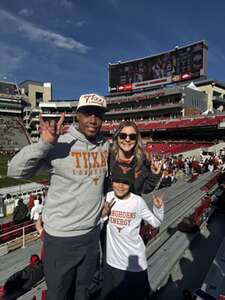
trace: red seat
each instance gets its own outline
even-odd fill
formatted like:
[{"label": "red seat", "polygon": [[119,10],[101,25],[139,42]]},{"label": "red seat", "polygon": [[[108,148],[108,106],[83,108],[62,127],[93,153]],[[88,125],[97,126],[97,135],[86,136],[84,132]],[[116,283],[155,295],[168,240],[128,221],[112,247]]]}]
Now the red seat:
[{"label": "red seat", "polygon": [[202,219],[202,215],[204,211],[203,205],[198,206],[200,207],[195,208],[194,215],[194,220],[195,224],[199,225],[200,224],[201,224]]}]

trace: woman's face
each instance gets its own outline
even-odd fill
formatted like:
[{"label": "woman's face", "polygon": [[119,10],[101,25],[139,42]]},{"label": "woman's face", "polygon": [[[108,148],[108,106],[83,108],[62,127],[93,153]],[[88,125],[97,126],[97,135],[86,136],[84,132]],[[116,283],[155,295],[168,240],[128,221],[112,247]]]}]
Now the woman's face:
[{"label": "woman's face", "polygon": [[136,145],[137,141],[137,135],[136,130],[131,126],[127,126],[129,127],[124,127],[120,132],[117,139],[118,139],[118,143],[119,149],[126,153],[129,152],[133,151]]}]

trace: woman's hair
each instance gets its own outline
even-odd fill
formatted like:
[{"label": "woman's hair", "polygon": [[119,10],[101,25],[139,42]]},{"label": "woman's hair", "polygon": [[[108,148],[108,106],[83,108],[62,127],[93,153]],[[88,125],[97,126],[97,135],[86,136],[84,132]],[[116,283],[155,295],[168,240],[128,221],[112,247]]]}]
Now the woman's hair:
[{"label": "woman's hair", "polygon": [[136,168],[139,169],[142,163],[143,157],[143,146],[142,142],[141,135],[137,126],[134,122],[130,121],[122,121],[116,131],[113,136],[113,141],[112,152],[116,158],[118,157],[119,149],[118,140],[118,136],[122,129],[126,127],[133,127],[135,130],[137,135],[137,139],[136,144],[133,150],[134,153],[133,153],[136,160]]}]

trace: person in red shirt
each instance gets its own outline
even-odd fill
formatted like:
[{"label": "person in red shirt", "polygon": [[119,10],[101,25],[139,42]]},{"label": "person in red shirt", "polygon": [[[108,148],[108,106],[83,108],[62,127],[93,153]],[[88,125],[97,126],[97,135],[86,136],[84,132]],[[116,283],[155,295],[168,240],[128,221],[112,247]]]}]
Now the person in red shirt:
[{"label": "person in red shirt", "polygon": [[36,199],[35,195],[31,192],[28,194],[30,194],[29,199],[27,206],[30,211],[33,207],[34,205],[34,200],[36,200]]}]

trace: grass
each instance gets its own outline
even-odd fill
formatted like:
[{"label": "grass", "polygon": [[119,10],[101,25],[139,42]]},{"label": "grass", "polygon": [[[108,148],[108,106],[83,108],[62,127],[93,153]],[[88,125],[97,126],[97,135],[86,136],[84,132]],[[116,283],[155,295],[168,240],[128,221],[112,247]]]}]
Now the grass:
[{"label": "grass", "polygon": [[28,180],[24,179],[16,179],[8,177],[7,176],[7,170],[8,162],[11,158],[10,156],[4,155],[0,155],[0,188],[23,184],[32,182],[36,182],[44,180],[48,180],[48,176],[47,174],[43,174],[33,177]]}]

